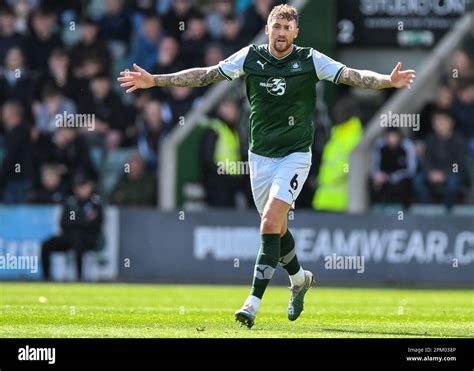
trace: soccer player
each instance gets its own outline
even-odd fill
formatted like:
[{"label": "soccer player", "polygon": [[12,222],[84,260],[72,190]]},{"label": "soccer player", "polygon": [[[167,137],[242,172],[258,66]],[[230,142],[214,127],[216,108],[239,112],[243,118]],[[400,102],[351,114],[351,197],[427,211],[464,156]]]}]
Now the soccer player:
[{"label": "soccer player", "polygon": [[245,76],[246,91],[251,108],[249,135],[249,159],[252,163],[250,177],[254,201],[261,218],[260,226],[261,244],[256,261],[251,291],[242,308],[235,313],[236,320],[249,327],[253,326],[260,302],[278,264],[288,271],[291,284],[291,295],[288,307],[288,319],[294,321],[299,317],[303,309],[304,296],[315,280],[311,272],[303,270],[298,261],[293,237],[287,226],[287,215],[303,186],[310,170],[313,135],[312,115],[314,111],[316,96],[315,84],[321,79],[367,89],[410,88],[415,79],[415,70],[401,71],[401,62],[396,66],[390,75],[384,75],[369,71],[352,69],[309,47],[299,47],[293,44],[299,32],[297,9],[288,5],[280,5],[273,8],[269,15],[265,31],[268,36],[268,44],[247,46],[215,66],[204,68],[195,68],[164,75],[152,75],[137,65],[133,65],[135,72],[123,71],[118,79],[128,94],[138,89],[173,86],[197,87]]}]

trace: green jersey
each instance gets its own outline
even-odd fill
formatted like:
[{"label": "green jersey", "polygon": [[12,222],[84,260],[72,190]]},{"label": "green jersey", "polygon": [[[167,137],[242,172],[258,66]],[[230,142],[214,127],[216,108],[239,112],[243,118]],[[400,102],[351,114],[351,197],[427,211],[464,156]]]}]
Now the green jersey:
[{"label": "green jersey", "polygon": [[286,56],[282,58],[277,58],[269,52],[268,44],[262,45],[251,45],[242,49],[225,60],[219,63],[219,71],[229,81],[245,75],[246,92],[251,108],[249,131],[249,147],[250,151],[262,156],[274,158],[281,158],[295,152],[309,152],[312,146],[314,129],[312,120],[316,102],[316,83],[320,80],[328,80],[336,83],[343,69],[344,65],[311,48],[299,47],[294,45],[292,51]]}]

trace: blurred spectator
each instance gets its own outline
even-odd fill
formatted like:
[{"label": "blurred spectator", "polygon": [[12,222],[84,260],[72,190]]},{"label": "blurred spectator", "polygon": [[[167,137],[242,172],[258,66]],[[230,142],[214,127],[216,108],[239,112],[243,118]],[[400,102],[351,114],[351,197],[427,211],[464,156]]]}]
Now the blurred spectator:
[{"label": "blurred spectator", "polygon": [[223,27],[221,36],[220,41],[224,47],[224,53],[226,57],[231,55],[237,51],[244,47],[244,43],[240,33],[241,31],[240,23],[239,19],[236,14],[232,13],[224,17],[223,23]]},{"label": "blurred spectator", "polygon": [[179,57],[179,50],[180,52],[179,44],[174,37],[165,36],[161,41],[158,53],[156,62],[151,69],[151,73],[156,74],[167,74],[177,72],[183,69],[184,65],[183,61]]},{"label": "blurred spectator", "polygon": [[63,119],[64,115],[76,114],[76,106],[74,102],[64,96],[59,88],[52,84],[45,86],[42,96],[44,97],[43,101],[36,107],[35,112],[36,128],[43,133],[52,133],[60,126],[66,124]]},{"label": "blurred spectator", "polygon": [[205,50],[204,62],[204,66],[214,66],[218,64],[218,63],[226,58],[220,45],[216,44],[209,44]]},{"label": "blurred spectator", "polygon": [[202,165],[203,183],[206,190],[207,204],[212,207],[236,207],[236,202],[235,197],[236,193],[240,191],[245,192],[245,182],[248,180],[240,172],[240,165],[242,160],[241,149],[239,134],[236,127],[239,117],[239,108],[236,102],[232,100],[226,99],[219,105],[216,117],[209,122],[209,128],[204,135],[201,147],[200,156]]},{"label": "blurred spectator", "polygon": [[460,80],[468,77],[474,74],[474,68],[473,63],[470,58],[468,53],[464,50],[459,49],[461,50],[457,50],[452,54],[445,77],[446,81],[451,87],[455,87],[456,82]]},{"label": "blurred spectator", "polygon": [[83,96],[80,102],[80,112],[94,115],[95,130],[91,131],[86,128],[83,131],[90,141],[95,144],[106,145],[106,150],[111,150],[120,146],[126,127],[127,114],[120,98],[116,93],[112,91],[111,81],[107,74],[99,74],[90,81],[90,90],[92,94]]},{"label": "blurred spectator", "polygon": [[29,198],[30,202],[40,204],[56,204],[62,202],[63,199],[67,192],[63,183],[62,182],[62,173],[63,171],[60,166],[53,164],[45,164],[41,169],[40,180],[40,184],[34,188]]},{"label": "blurred spectator", "polygon": [[434,102],[429,103],[421,110],[420,117],[420,131],[414,131],[414,136],[416,139],[425,140],[428,135],[432,133],[432,113],[439,109],[446,110],[450,110],[452,106],[454,97],[453,90],[447,85],[441,85],[437,90]]},{"label": "blurred spectator", "polygon": [[15,14],[11,8],[7,6],[2,6],[0,9],[0,61],[4,61],[8,50],[16,46],[20,46],[23,42],[23,38],[20,34],[16,32],[15,24],[16,20]]},{"label": "blurred spectator", "polygon": [[373,155],[373,159],[371,181],[373,202],[382,203],[401,203],[404,207],[408,207],[411,200],[411,187],[412,179],[416,172],[416,156],[413,143],[408,138],[402,138],[400,131],[396,128],[390,126],[386,131],[384,137],[376,141]]},{"label": "blurred spectator", "polygon": [[449,208],[454,204],[467,176],[466,171],[467,152],[465,142],[462,136],[454,131],[454,119],[449,111],[437,110],[433,116],[433,125],[434,133],[427,139],[423,170],[416,176],[414,184],[419,201],[423,203],[428,203],[432,202],[434,196],[441,196],[445,206]]},{"label": "blurred spectator", "polygon": [[132,45],[132,48],[130,56],[130,64],[136,63],[143,68],[149,70],[153,65],[156,59],[157,53],[159,52],[158,48],[163,35],[161,29],[161,21],[157,16],[152,13],[147,15],[144,19],[142,27]]},{"label": "blurred spectator", "polygon": [[357,109],[354,103],[351,99],[346,98],[337,102],[334,108],[334,120],[335,124],[331,131],[330,139],[326,144],[323,151],[320,170],[317,179],[317,187],[312,204],[314,209],[330,211],[346,211],[348,204],[348,176],[349,172],[348,165],[350,161],[350,155],[359,142],[362,136],[362,125],[361,121],[357,115]]},{"label": "blurred spectator", "polygon": [[19,102],[7,101],[2,108],[2,120],[5,131],[5,157],[1,165],[0,172],[0,186],[4,187],[3,203],[25,203],[27,200],[27,196],[32,187],[33,172],[32,161],[32,147],[29,128],[24,119],[23,108]]},{"label": "blurred spectator", "polygon": [[107,42],[112,51],[112,55],[117,58],[124,56],[126,52],[127,46],[130,40],[131,28],[131,22],[129,16],[124,9],[124,0],[105,0],[106,12],[99,21],[100,31],[100,35],[103,40]]},{"label": "blurred spectator", "polygon": [[216,0],[214,6],[210,13],[206,18],[207,27],[210,33],[210,35],[213,39],[217,39],[221,38],[223,32],[224,26],[224,22],[225,18],[233,13],[234,9],[234,0]]},{"label": "blurred spectator", "polygon": [[253,0],[253,4],[244,12],[243,16],[244,22],[242,28],[245,33],[244,40],[244,44],[249,44],[258,33],[264,30],[264,28],[267,22],[268,16],[274,4],[274,0]]},{"label": "blurred spectator", "polygon": [[79,89],[80,89],[79,82],[71,75],[69,67],[69,56],[63,49],[54,49],[48,60],[48,69],[40,74],[36,82],[33,97],[35,101],[41,101],[41,93],[45,86],[53,85],[60,89],[64,96],[70,99],[77,99],[80,94]]},{"label": "blurred spectator", "polygon": [[171,110],[172,114],[172,126],[166,128],[166,134],[170,131],[177,125],[182,124],[185,116],[188,112],[193,107],[196,102],[195,97],[195,92],[192,88],[186,87],[172,87],[168,89],[170,93],[167,97]]},{"label": "blurred spectator", "polygon": [[172,0],[172,7],[166,14],[163,18],[163,25],[165,30],[167,34],[172,36],[179,40],[181,40],[183,33],[188,27],[188,22],[189,18],[196,10],[192,7],[191,0]]},{"label": "blurred spectator", "polygon": [[54,252],[62,252],[74,250],[76,255],[76,267],[78,280],[80,281],[82,277],[82,261],[84,253],[89,250],[93,250],[97,245],[100,237],[103,218],[103,212],[100,197],[94,193],[94,181],[80,174],[75,176],[73,189],[74,194],[66,198],[63,204],[63,208],[60,225],[62,233],[43,242],[42,246],[41,255],[44,279],[49,281],[50,277],[50,255]]},{"label": "blurred spectator", "polygon": [[[106,71],[102,63],[100,58],[96,56],[89,56],[84,59],[81,67],[77,68],[73,71],[74,77],[80,80],[83,84],[82,88],[86,90],[88,89],[89,80],[96,76],[100,74],[104,74]],[[88,93],[87,91],[82,93]]]},{"label": "blurred spectator", "polygon": [[16,100],[21,102],[25,107],[29,107],[31,105],[32,95],[32,88],[33,82],[29,70],[24,63],[24,55],[20,48],[15,47],[9,50],[8,50],[5,61],[5,67],[0,78],[0,104],[8,100]]},{"label": "blurred spectator", "polygon": [[472,154],[474,154],[474,76],[460,81],[458,87],[452,106],[452,112],[456,123],[456,127],[468,142],[469,149]]},{"label": "blurred spectator", "polygon": [[57,18],[55,14],[45,9],[39,9],[34,12],[32,19],[32,29],[30,35],[26,37],[25,46],[25,50],[27,53],[27,61],[31,69],[39,69],[46,68],[49,56],[54,49],[62,47],[62,43],[57,28]]},{"label": "blurred spectator", "polygon": [[150,169],[156,169],[158,152],[160,143],[163,137],[162,107],[160,101],[156,100],[152,100],[146,105],[143,120],[140,124],[139,133],[137,139],[138,150],[141,157]]},{"label": "blurred spectator", "polygon": [[64,170],[63,180],[68,188],[70,187],[73,175],[80,172],[86,176],[95,180],[97,179],[97,173],[92,163],[89,153],[89,148],[87,143],[82,136],[78,136],[78,129],[67,127],[60,127],[51,135],[40,135],[36,145],[35,159],[40,165],[48,163],[54,163],[62,166]]},{"label": "blurred spectator", "polygon": [[83,76],[84,72],[80,70],[84,68],[83,64],[84,61],[92,58],[99,61],[103,69],[107,71],[111,66],[111,58],[110,53],[105,42],[98,37],[99,33],[99,25],[89,18],[84,18],[80,23],[80,39],[78,43],[72,47],[70,54],[71,56],[71,68],[76,76]]},{"label": "blurred spectator", "polygon": [[119,205],[136,206],[152,206],[156,205],[156,178],[148,172],[145,162],[138,153],[133,155],[128,159],[129,171],[123,174],[114,188],[110,197],[110,203]]},{"label": "blurred spectator", "polygon": [[200,13],[193,13],[189,18],[186,30],[182,37],[182,41],[186,46],[183,50],[183,56],[188,66],[202,66],[204,62],[204,53],[205,47],[210,40],[208,35],[204,18]]}]

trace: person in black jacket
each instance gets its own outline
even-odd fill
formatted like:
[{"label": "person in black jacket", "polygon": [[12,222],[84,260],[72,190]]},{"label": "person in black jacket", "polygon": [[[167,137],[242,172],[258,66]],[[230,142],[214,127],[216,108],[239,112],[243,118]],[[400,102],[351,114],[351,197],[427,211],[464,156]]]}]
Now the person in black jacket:
[{"label": "person in black jacket", "polygon": [[4,191],[3,202],[10,203],[26,203],[28,194],[32,187],[33,172],[32,161],[32,146],[29,125],[23,121],[23,107],[19,102],[11,101],[7,101],[2,108],[2,120],[5,130],[5,157],[0,168],[0,186],[4,186]]},{"label": "person in black jacket", "polygon": [[61,228],[62,232],[59,236],[55,236],[43,242],[41,255],[44,279],[49,281],[50,275],[50,256],[52,252],[74,250],[76,254],[76,267],[78,280],[82,279],[82,259],[85,252],[95,248],[100,238],[103,218],[103,212],[100,197],[94,193],[94,183],[91,179],[81,173],[75,175],[73,189],[75,194],[67,198],[63,204],[63,208],[61,220]]},{"label": "person in black jacket", "polygon": [[434,112],[432,121],[434,132],[427,140],[424,161],[423,171],[417,175],[414,182],[414,186],[418,196],[419,201],[423,203],[431,203],[433,196],[441,196],[445,205],[448,209],[454,204],[460,191],[468,178],[467,169],[467,148],[465,139],[458,133],[454,129],[454,119],[449,111],[439,109]]}]

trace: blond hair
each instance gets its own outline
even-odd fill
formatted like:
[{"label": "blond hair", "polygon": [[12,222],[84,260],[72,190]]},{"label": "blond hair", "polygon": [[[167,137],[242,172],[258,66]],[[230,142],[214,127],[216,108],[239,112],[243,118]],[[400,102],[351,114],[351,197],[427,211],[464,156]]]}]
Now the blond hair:
[{"label": "blond hair", "polygon": [[278,18],[282,18],[288,20],[288,21],[295,20],[295,21],[298,26],[298,12],[296,8],[292,6],[286,4],[282,4],[274,7],[270,13],[268,17],[268,23],[274,17]]}]

